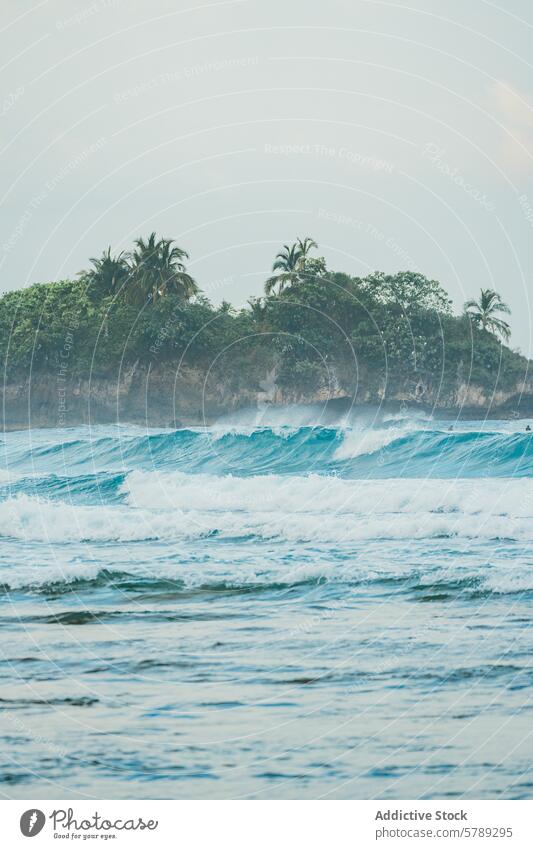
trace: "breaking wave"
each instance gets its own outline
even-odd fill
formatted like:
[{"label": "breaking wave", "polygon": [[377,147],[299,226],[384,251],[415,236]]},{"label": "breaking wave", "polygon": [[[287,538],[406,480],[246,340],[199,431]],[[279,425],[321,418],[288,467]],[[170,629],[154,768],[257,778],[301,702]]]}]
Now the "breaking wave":
[{"label": "breaking wave", "polygon": [[[450,425],[392,416],[378,427],[293,425],[249,428],[246,422],[209,428],[144,432],[137,428],[82,428],[60,432],[40,431],[5,435],[0,480],[0,582],[7,586],[24,586],[56,580],[88,581],[91,587],[101,586],[99,574],[127,574],[131,562],[150,563],[150,581],[156,573],[164,579],[216,583],[223,573],[242,586],[259,574],[261,583],[343,578],[372,574],[385,554],[387,576],[393,576],[396,546],[420,545],[460,547],[457,563],[481,545],[485,562],[491,549],[511,547],[513,563],[520,559],[521,571],[485,572],[484,582],[511,592],[527,587],[530,576],[526,563],[530,546],[533,515],[533,441],[521,423]],[[360,572],[361,562],[372,551],[372,562]],[[279,564],[273,579],[270,570],[272,561]]]},{"label": "breaking wave", "polygon": [[464,477],[526,477],[533,474],[533,435],[506,427],[497,430],[482,426],[449,430],[432,422],[405,422],[393,420],[378,428],[303,427],[247,428],[220,427],[136,434],[130,430],[112,435],[97,428],[83,438],[50,439],[28,444],[27,437],[12,438],[4,454],[4,468],[0,468],[0,486],[8,484],[11,473],[43,474],[48,473],[80,474],[92,471],[125,472],[135,470],[178,470],[191,473],[232,474],[243,477],[267,473],[290,475],[314,472],[318,474],[360,478],[429,477],[445,478]]},{"label": "breaking wave", "polygon": [[86,505],[21,494],[0,502],[0,536],[20,539],[56,542],[88,541],[119,542],[206,537],[275,539],[293,542],[349,543],[363,540],[450,537],[486,539],[529,539],[533,514],[533,484],[529,479],[500,481],[453,481],[446,484],[433,480],[388,481],[386,486],[380,481],[345,480],[314,475],[303,477],[268,476],[244,478],[135,471],[129,474],[120,487],[124,503]]}]

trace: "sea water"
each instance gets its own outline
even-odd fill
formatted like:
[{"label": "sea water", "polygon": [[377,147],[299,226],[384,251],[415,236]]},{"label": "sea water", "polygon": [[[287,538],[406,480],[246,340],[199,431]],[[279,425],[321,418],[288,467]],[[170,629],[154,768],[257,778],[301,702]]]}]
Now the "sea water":
[{"label": "sea water", "polygon": [[9,798],[531,798],[533,542],[533,439],[522,422],[444,422],[398,415],[372,422],[312,422],[307,414],[288,426],[279,415],[275,424],[248,418],[203,429],[149,430],[136,427],[87,427],[5,433],[0,446],[1,734],[0,792]]}]

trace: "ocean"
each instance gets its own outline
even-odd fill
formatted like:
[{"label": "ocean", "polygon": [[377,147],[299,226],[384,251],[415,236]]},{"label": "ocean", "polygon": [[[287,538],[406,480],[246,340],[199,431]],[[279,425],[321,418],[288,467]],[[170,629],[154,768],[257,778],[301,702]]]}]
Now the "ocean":
[{"label": "ocean", "polygon": [[467,798],[532,798],[532,761],[533,440],[522,421],[447,422],[407,414],[327,420],[316,411],[291,409],[269,416],[255,412],[208,427],[177,430],[103,426],[4,433],[0,466],[1,722],[0,791],[4,798],[285,798]]}]

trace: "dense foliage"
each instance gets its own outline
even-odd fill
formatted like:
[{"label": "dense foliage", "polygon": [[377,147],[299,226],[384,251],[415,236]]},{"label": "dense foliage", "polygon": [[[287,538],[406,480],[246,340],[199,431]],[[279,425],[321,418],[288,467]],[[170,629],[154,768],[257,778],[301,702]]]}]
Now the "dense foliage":
[{"label": "dense foliage", "polygon": [[449,299],[440,284],[417,273],[401,272],[393,275],[376,272],[363,279],[327,269],[323,259],[308,256],[314,240],[302,240],[278,253],[264,297],[251,299],[247,307],[237,311],[225,302],[216,308],[203,296],[185,268],[186,253],[168,240],[157,240],[154,233],[146,241],[138,239],[134,252],[113,257],[109,249],[76,279],[44,284],[6,294],[0,300],[0,351],[6,379],[20,380],[32,373],[68,370],[69,376],[106,376],[133,365],[197,369],[235,393],[245,386],[259,388],[267,373],[274,371],[277,386],[294,393],[336,389],[352,394],[362,385],[378,392],[386,383],[389,390],[408,385],[416,397],[419,386],[432,386],[444,392],[463,380],[486,388],[512,389],[526,375],[527,360],[501,343],[494,332],[506,335],[507,325],[495,318],[494,311],[507,309],[493,293],[468,303],[468,312],[454,317]]}]

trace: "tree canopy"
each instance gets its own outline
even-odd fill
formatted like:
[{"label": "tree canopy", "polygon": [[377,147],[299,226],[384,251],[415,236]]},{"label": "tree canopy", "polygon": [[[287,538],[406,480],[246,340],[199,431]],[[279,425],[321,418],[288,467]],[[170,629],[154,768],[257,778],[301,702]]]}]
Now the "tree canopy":
[{"label": "tree canopy", "polygon": [[107,374],[129,363],[155,367],[166,364],[181,365],[217,375],[237,393],[241,385],[259,385],[266,372],[275,369],[277,385],[296,391],[336,387],[353,394],[361,383],[377,392],[380,387],[431,383],[450,388],[460,379],[471,380],[485,386],[512,386],[527,372],[528,361],[502,344],[498,337],[509,338],[509,326],[500,316],[509,310],[495,291],[482,289],[480,299],[466,302],[464,315],[453,315],[449,296],[440,284],[417,272],[403,271],[393,274],[377,271],[363,278],[328,269],[323,257],[310,255],[318,246],[310,236],[285,244],[277,255],[262,297],[251,298],[246,308],[234,309],[227,301],[213,307],[186,269],[187,252],[172,241],[154,234],[136,240],[132,251],[113,254],[110,247],[75,279],[42,284],[6,294],[0,299],[0,351],[6,379],[20,379],[30,372],[53,371],[65,366],[65,348],[68,337],[68,366],[70,375]]}]

